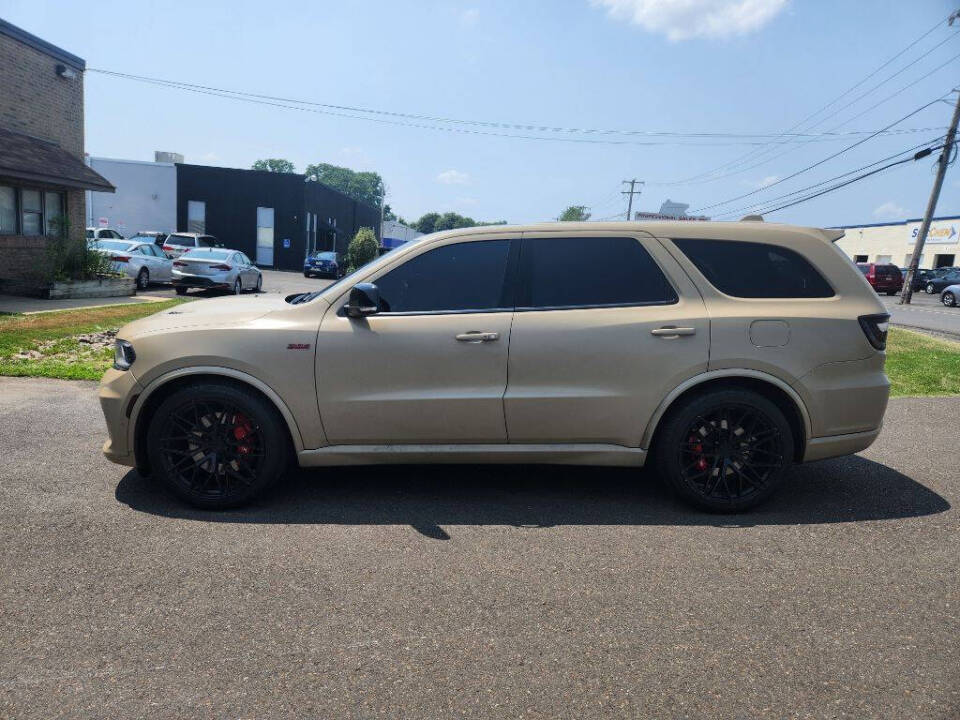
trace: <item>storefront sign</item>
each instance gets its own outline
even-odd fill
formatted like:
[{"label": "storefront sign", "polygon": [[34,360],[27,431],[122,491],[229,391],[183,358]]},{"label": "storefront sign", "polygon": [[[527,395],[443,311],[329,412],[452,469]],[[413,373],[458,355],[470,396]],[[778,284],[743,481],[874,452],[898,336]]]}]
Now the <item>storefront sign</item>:
[{"label": "storefront sign", "polygon": [[[932,222],[926,240],[926,244],[957,244],[960,239],[960,222],[949,221],[947,222]],[[921,223],[917,222],[908,224],[908,229],[909,235],[908,244],[914,244],[919,233]]]}]

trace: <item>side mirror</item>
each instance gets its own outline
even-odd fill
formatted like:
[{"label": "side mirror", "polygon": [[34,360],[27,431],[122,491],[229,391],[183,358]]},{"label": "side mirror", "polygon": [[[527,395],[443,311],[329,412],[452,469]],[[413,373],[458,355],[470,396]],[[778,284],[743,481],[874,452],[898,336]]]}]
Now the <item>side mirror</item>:
[{"label": "side mirror", "polygon": [[352,318],[357,318],[375,314],[379,311],[379,291],[376,285],[371,283],[359,283],[351,289],[348,303],[346,307],[346,314]]}]

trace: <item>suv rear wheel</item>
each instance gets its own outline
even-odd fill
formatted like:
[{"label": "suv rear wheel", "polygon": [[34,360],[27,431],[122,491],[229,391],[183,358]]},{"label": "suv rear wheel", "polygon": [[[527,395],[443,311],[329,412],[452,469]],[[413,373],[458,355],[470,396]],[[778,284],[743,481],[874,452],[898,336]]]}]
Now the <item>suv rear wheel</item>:
[{"label": "suv rear wheel", "polygon": [[147,450],[153,475],[178,497],[195,506],[205,509],[220,509],[238,506],[248,502],[278,480],[286,468],[289,446],[282,419],[274,407],[260,396],[231,385],[211,382],[187,385],[174,392],[160,404],[150,421],[147,438]]},{"label": "suv rear wheel", "polygon": [[754,506],[769,497],[781,482],[786,468],[790,465],[794,448],[791,428],[782,411],[772,402],[760,394],[747,390],[731,388],[693,397],[671,411],[658,434],[654,460],[659,474],[686,500],[706,510],[714,512],[739,512]]}]

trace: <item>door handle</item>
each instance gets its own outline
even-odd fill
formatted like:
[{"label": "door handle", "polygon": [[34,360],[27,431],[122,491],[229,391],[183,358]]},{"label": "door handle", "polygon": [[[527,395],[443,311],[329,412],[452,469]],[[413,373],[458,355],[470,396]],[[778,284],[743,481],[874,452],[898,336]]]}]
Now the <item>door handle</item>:
[{"label": "door handle", "polygon": [[695,334],[696,329],[692,327],[685,327],[665,326],[651,330],[651,335],[662,337],[667,337],[690,336]]},{"label": "door handle", "polygon": [[499,333],[495,332],[470,331],[468,332],[459,334],[455,336],[456,340],[461,342],[476,343],[495,341],[499,339]]}]

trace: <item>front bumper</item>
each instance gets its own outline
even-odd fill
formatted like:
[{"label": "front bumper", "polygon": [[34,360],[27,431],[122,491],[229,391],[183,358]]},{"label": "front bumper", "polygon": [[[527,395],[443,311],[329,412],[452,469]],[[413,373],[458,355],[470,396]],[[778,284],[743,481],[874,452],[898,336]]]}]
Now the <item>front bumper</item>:
[{"label": "front bumper", "polygon": [[107,426],[108,439],[103,446],[103,453],[108,460],[122,465],[135,466],[134,452],[131,444],[130,411],[143,389],[130,370],[122,371],[110,368],[101,380],[98,396]]}]

